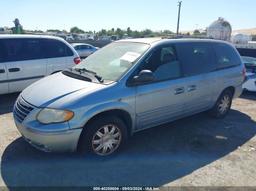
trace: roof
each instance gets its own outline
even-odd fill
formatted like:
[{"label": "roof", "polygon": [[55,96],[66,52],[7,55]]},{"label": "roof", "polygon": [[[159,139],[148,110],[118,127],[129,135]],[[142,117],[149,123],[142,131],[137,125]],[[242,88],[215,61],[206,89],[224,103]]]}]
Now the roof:
[{"label": "roof", "polygon": [[85,43],[73,43],[70,45],[74,46],[85,45],[92,46],[92,45]]},{"label": "roof", "polygon": [[153,38],[141,38],[137,39],[130,39],[120,40],[116,42],[128,42],[143,43],[152,45],[166,43],[179,43],[196,42],[200,42],[217,43],[223,43],[230,44],[227,42],[219,40],[207,39],[203,39],[187,38],[175,39],[171,39]]},{"label": "roof", "polygon": [[40,38],[55,39],[62,39],[62,38],[54,36],[44,35],[36,35],[20,34],[15,35],[17,34],[0,34],[0,39],[4,39],[17,38]]},{"label": "roof", "polygon": [[139,43],[152,44],[156,42],[160,41],[163,39],[160,37],[156,37],[158,38],[144,38],[130,39],[125,39],[117,41],[118,42],[132,42]]}]

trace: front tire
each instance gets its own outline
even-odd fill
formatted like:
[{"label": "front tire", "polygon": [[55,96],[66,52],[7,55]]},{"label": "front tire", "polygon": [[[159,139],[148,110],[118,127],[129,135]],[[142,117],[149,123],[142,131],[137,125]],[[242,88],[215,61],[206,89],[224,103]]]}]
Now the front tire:
[{"label": "front tire", "polygon": [[225,90],[220,96],[214,106],[210,111],[210,115],[216,118],[224,118],[229,112],[232,104],[233,94],[230,90]]},{"label": "front tire", "polygon": [[80,152],[84,153],[88,152],[99,156],[108,156],[118,152],[122,146],[123,146],[127,139],[127,130],[126,126],[123,121],[119,118],[114,116],[104,116],[94,120],[86,126],[82,133],[79,143],[79,147],[78,148]]}]

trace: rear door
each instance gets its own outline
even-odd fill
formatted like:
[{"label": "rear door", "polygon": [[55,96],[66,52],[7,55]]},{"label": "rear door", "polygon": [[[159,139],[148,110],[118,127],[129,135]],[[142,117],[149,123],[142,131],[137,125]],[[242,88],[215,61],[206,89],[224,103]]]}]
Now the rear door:
[{"label": "rear door", "polygon": [[217,43],[214,45],[214,49],[216,54],[217,73],[216,71],[217,78],[215,79],[217,80],[215,92],[216,95],[220,95],[222,91],[228,87],[232,86],[235,87],[239,87],[241,86],[243,82],[243,78],[242,74],[243,66],[241,66],[241,61],[240,57],[234,49],[234,48],[227,44],[223,43]]},{"label": "rear door", "polygon": [[43,49],[44,57],[47,58],[47,74],[51,74],[56,72],[61,71],[70,67],[74,66],[74,54],[70,47],[69,47],[63,42],[59,40],[53,39],[44,39],[42,43],[43,47]]},{"label": "rear door", "polygon": [[28,86],[46,75],[46,67],[47,61],[43,57],[42,52],[42,48],[40,44],[40,40],[35,38],[28,38],[20,39],[14,38],[16,39],[6,39],[3,41],[5,46],[7,50],[7,54],[6,63],[8,77],[9,85],[9,92],[16,92],[21,91]]},{"label": "rear door", "polygon": [[6,65],[5,59],[6,57],[6,47],[5,49],[3,42],[2,44],[2,40],[0,40],[0,94],[3,94],[8,93],[9,89],[8,88],[8,79]]},{"label": "rear door", "polygon": [[181,43],[177,44],[177,48],[178,54],[182,64],[184,78],[187,82],[185,86],[185,94],[184,105],[185,109],[184,110],[186,115],[196,113],[207,109],[211,107],[214,102],[213,95],[216,85],[216,74],[213,72],[216,70],[215,57],[214,52],[212,47],[210,43],[196,42],[192,42],[188,43]]}]

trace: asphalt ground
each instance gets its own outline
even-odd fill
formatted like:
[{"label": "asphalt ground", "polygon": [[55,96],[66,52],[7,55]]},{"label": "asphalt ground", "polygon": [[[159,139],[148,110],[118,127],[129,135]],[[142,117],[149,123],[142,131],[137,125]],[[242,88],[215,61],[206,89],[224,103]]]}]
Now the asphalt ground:
[{"label": "asphalt ground", "polygon": [[166,186],[256,186],[256,94],[250,93],[245,93],[239,98],[234,100],[232,108],[228,116],[224,119],[218,120],[211,118],[205,113],[198,114],[181,120],[158,127],[146,130],[134,135],[122,151],[118,154],[112,157],[102,158],[85,155],[81,155],[77,153],[65,153],[61,154],[51,153],[46,153],[36,150],[27,143],[21,137],[14,124],[12,116],[12,108],[15,100],[18,94],[0,95],[0,188],[8,187],[11,191],[13,187],[28,186],[124,186],[153,186],[157,187]]}]

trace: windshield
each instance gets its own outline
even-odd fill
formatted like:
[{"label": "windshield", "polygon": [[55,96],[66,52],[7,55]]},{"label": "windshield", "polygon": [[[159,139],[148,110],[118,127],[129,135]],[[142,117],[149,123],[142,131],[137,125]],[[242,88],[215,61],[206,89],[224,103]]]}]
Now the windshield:
[{"label": "windshield", "polygon": [[256,58],[252,57],[250,57],[242,56],[243,63],[247,66],[256,66]]},{"label": "windshield", "polygon": [[87,58],[80,64],[72,68],[75,69],[85,69],[93,72],[102,78],[103,81],[116,81],[141,57],[149,47],[149,45],[143,43],[123,42],[115,42],[97,51],[93,54]]}]

